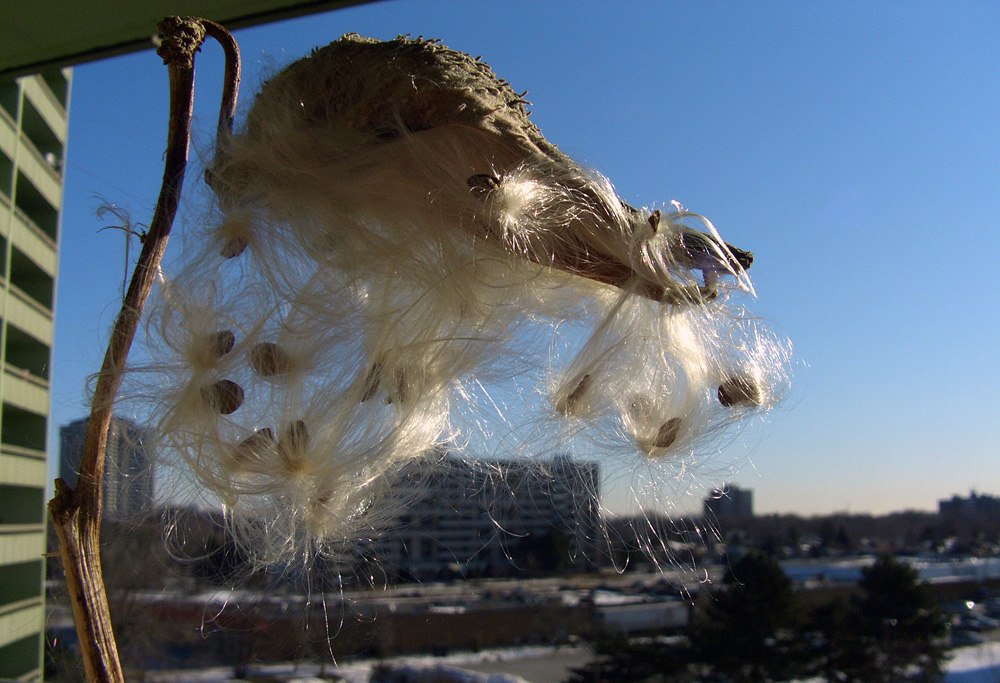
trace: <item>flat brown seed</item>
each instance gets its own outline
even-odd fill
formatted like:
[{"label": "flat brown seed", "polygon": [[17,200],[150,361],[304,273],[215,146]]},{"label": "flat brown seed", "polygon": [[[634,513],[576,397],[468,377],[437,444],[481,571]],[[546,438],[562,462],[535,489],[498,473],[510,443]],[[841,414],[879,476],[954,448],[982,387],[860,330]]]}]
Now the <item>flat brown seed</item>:
[{"label": "flat brown seed", "polygon": [[360,402],[365,402],[371,399],[375,394],[379,387],[381,382],[382,366],[381,362],[376,361],[369,369],[364,381],[364,391]]},{"label": "flat brown seed", "polygon": [[244,391],[239,385],[230,380],[221,380],[201,389],[202,398],[215,412],[225,415],[233,413],[242,405],[244,398]]},{"label": "flat brown seed", "polygon": [[248,242],[241,238],[229,238],[223,245],[220,251],[220,255],[228,259],[234,258],[240,255],[248,247]]},{"label": "flat brown seed", "polygon": [[[399,367],[394,370],[392,374],[395,391],[395,395],[401,405],[405,404],[409,396],[410,384],[409,374],[405,367]],[[391,393],[387,400],[387,404],[393,404],[393,396]]]},{"label": "flat brown seed", "polygon": [[558,402],[556,408],[561,414],[568,416],[572,416],[576,410],[577,404],[581,401],[588,390],[592,382],[592,376],[586,373],[579,381],[571,392],[563,399]]},{"label": "flat brown seed", "polygon": [[233,332],[229,330],[222,330],[210,333],[208,345],[209,352],[213,361],[217,361],[227,354],[233,349],[235,342],[235,336]]},{"label": "flat brown seed", "polygon": [[267,377],[287,373],[291,368],[291,360],[287,353],[280,348],[277,344],[269,342],[256,344],[248,353],[248,361],[252,368],[261,376]]},{"label": "flat brown seed", "polygon": [[238,444],[236,448],[236,458],[240,461],[258,457],[269,449],[273,448],[275,444],[275,440],[273,432],[270,428],[262,428]]},{"label": "flat brown seed", "polygon": [[498,189],[500,185],[499,179],[492,175],[488,174],[478,174],[472,176],[467,179],[467,184],[474,195],[480,198],[485,198]]},{"label": "flat brown seed", "polygon": [[661,219],[661,213],[658,209],[653,211],[647,220],[654,234],[658,231],[659,224]]},{"label": "flat brown seed", "polygon": [[287,426],[282,433],[279,443],[279,448],[283,454],[293,454],[302,453],[308,447],[309,439],[308,429],[304,420],[296,420]]},{"label": "flat brown seed", "polygon": [[760,386],[752,380],[744,376],[730,377],[718,387],[718,400],[724,407],[732,407],[744,405],[760,406],[763,402],[763,393]]},{"label": "flat brown seed", "polygon": [[674,417],[670,419],[661,426],[652,445],[657,448],[668,448],[674,443],[679,433],[682,423],[681,418]]},{"label": "flat brown seed", "polygon": [[567,398],[567,402],[572,406],[580,400],[591,384],[591,374],[586,374],[581,379],[577,385]]}]

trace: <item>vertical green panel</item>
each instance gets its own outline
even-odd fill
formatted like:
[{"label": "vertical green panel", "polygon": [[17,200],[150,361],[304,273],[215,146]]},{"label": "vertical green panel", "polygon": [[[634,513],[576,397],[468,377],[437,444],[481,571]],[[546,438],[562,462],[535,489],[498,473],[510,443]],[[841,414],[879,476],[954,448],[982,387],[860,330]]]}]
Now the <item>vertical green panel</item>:
[{"label": "vertical green panel", "polygon": [[10,604],[33,598],[41,598],[40,587],[42,583],[43,561],[38,560],[3,566],[0,570],[0,608]]},{"label": "vertical green panel", "polygon": [[0,441],[7,444],[40,451],[44,451],[46,446],[46,417],[9,405],[4,404],[2,408],[2,418],[0,418]]},{"label": "vertical green panel", "polygon": [[41,634],[37,633],[0,647],[0,678],[16,679],[40,668]]},{"label": "vertical green panel", "polygon": [[16,81],[4,80],[0,82],[0,106],[12,120],[17,121],[18,114],[17,110],[20,91],[19,87]]},{"label": "vertical green panel", "polygon": [[31,487],[0,484],[0,524],[39,524],[44,523],[44,489]]}]

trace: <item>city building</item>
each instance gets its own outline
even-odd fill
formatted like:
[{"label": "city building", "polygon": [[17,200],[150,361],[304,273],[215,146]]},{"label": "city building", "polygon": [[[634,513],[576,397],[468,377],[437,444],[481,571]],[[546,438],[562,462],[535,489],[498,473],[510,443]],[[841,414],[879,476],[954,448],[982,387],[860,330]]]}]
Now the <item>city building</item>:
[{"label": "city building", "polygon": [[[135,519],[150,514],[153,505],[155,473],[149,448],[150,438],[149,430],[132,421],[118,417],[112,417],[107,440],[105,468],[103,479],[103,513],[106,518],[121,519]],[[60,477],[72,487],[76,485],[78,470],[81,460],[88,418],[84,418],[60,427]]]},{"label": "city building", "polygon": [[727,484],[722,487],[713,489],[703,502],[703,515],[710,520],[723,520],[746,519],[753,517],[753,491],[749,489],[743,489],[731,484]]},{"label": "city building", "polygon": [[1000,497],[989,495],[982,495],[972,491],[969,496],[964,498],[956,495],[949,499],[939,501],[939,514],[958,517],[995,516],[1000,515]]},{"label": "city building", "polygon": [[67,116],[71,71],[53,70],[38,75],[0,81],[0,298],[0,485],[0,679],[41,682],[44,626],[43,584],[46,543],[47,424],[49,408],[50,353],[53,337],[53,312],[62,188],[62,170],[67,132]]},{"label": "city building", "polygon": [[472,576],[509,575],[524,570],[541,572],[568,568],[583,570],[596,567],[599,543],[603,536],[599,503],[599,465],[575,462],[565,455],[545,461],[470,460],[444,456],[421,461],[407,468],[393,492],[401,505],[394,524],[376,541],[374,557],[388,573],[413,578],[431,578],[445,574]]}]

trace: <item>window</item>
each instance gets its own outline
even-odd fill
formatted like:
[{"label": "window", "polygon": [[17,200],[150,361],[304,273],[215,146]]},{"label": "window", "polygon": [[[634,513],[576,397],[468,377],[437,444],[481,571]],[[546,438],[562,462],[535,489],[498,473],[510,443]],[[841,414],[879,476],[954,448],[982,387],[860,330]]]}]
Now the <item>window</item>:
[{"label": "window", "polygon": [[14,166],[12,161],[5,152],[0,151],[0,194],[4,195],[8,200],[12,193],[13,173]]},{"label": "window", "polygon": [[45,501],[43,488],[38,488],[5,484],[0,484],[0,525],[15,524],[42,524],[44,520]]},{"label": "window", "polygon": [[0,608],[10,604],[33,598],[41,597],[43,562],[39,560],[3,566],[4,581],[0,583]]},{"label": "window", "polygon": [[23,102],[21,126],[23,133],[39,153],[48,166],[55,172],[60,173],[61,169],[63,145],[59,139],[29,99],[25,98]]},{"label": "window", "polygon": [[0,678],[17,678],[38,668],[39,664],[40,640],[42,634],[33,634],[0,648]]},{"label": "window", "polygon": [[16,207],[26,215],[30,221],[52,240],[57,240],[58,216],[58,210],[49,203],[44,197],[22,173],[18,172],[17,178]]},{"label": "window", "polygon": [[49,379],[49,349],[47,345],[15,327],[8,324],[5,352],[5,363],[28,372],[34,376],[45,380]]},{"label": "window", "polygon": [[17,107],[20,94],[18,84],[14,81],[5,80],[0,82],[0,106],[12,120],[17,121]]},{"label": "window", "polygon": [[0,441],[8,445],[39,451],[44,451],[46,446],[46,421],[45,417],[4,403],[2,410],[2,417],[0,417]]},{"label": "window", "polygon": [[11,249],[10,280],[11,284],[15,286],[45,308],[51,309],[53,302],[53,279],[28,257],[15,247]]},{"label": "window", "polygon": [[61,70],[54,70],[41,73],[40,75],[56,99],[63,108],[66,108],[69,91],[69,84],[67,79]]}]

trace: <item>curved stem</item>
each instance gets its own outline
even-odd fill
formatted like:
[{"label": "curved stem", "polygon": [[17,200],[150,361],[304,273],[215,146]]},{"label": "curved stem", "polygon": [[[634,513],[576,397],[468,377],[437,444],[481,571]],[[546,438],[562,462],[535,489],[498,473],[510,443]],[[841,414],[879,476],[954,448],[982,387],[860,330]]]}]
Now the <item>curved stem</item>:
[{"label": "curved stem", "polygon": [[227,54],[227,80],[219,126],[231,127],[239,78],[239,60],[232,37],[220,26],[191,18],[169,17],[158,25],[164,39],[158,51],[168,68],[170,88],[170,114],[162,185],[151,224],[122,305],[113,327],[109,344],[95,388],[86,433],[77,488],[72,490],[62,479],[56,480],[56,494],[49,503],[49,512],[60,543],[60,551],[87,679],[92,682],[119,682],[124,680],[108,611],[108,605],[100,560],[100,528],[102,508],[102,487],[107,439],[115,397],[120,386],[127,356],[145,303],[159,268],[179,202],[188,155],[194,84],[194,55],[202,43],[207,32],[220,39]]},{"label": "curved stem", "polygon": [[233,37],[224,27],[211,21],[205,20],[200,20],[206,34],[216,40],[223,49],[225,56],[225,63],[224,84],[217,129],[214,166],[228,157],[241,73],[240,55],[237,43]]}]

